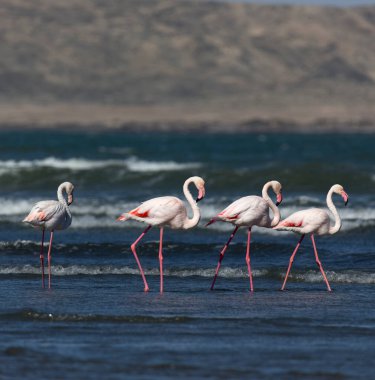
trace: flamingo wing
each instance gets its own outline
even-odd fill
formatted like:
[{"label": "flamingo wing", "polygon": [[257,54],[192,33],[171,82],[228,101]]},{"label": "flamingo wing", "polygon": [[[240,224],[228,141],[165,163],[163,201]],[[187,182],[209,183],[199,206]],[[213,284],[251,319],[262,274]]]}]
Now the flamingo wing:
[{"label": "flamingo wing", "polygon": [[302,233],[311,233],[315,232],[319,234],[324,234],[329,229],[330,221],[329,216],[326,211],[321,209],[315,208],[310,208],[312,209],[303,210],[296,212],[292,214],[288,217],[275,226],[274,229],[281,230],[287,230]]},{"label": "flamingo wing", "polygon": [[35,204],[29,213],[23,221],[24,222],[29,223],[36,226],[43,226],[47,222],[55,218],[59,218],[64,211],[64,207],[61,203],[57,201],[52,200],[50,201],[41,201]]},{"label": "flamingo wing", "polygon": [[268,213],[268,206],[264,200],[260,197],[256,196],[248,196],[240,198],[232,203],[222,211],[214,218],[208,223],[210,224],[217,220],[233,223],[239,225],[244,224],[250,224],[255,223],[264,217],[269,218]]},{"label": "flamingo wing", "polygon": [[283,229],[296,228],[300,228],[304,226],[304,222],[305,210],[301,211],[299,211],[290,215],[290,216],[283,220],[278,223],[274,228],[275,229]]},{"label": "flamingo wing", "polygon": [[175,197],[166,196],[151,199],[143,203],[139,206],[132,210],[127,213],[121,215],[118,219],[119,220],[133,219],[154,225],[166,224],[177,216],[181,213],[186,212],[185,206],[181,200]]}]

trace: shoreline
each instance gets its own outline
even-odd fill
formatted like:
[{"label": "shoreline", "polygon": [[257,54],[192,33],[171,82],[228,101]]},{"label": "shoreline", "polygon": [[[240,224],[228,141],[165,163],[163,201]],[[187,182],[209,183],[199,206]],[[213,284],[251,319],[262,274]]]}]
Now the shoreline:
[{"label": "shoreline", "polygon": [[198,105],[194,104],[180,105],[154,105],[132,106],[89,104],[0,104],[0,131],[35,130],[70,130],[96,132],[100,131],[145,132],[232,133],[375,133],[375,111],[368,106],[361,106],[357,105],[345,107],[341,105],[315,105],[288,107],[282,104],[271,106],[262,105],[249,107],[243,105],[217,104]]}]

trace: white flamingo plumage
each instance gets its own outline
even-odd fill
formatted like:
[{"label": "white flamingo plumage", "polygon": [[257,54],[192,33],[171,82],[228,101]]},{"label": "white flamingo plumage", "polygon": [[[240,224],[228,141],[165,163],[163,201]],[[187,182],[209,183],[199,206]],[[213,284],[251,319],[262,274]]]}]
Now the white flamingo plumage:
[{"label": "white flamingo plumage", "polygon": [[[122,221],[130,219],[148,224],[148,226],[138,238],[131,246],[132,251],[139,268],[144,284],[144,291],[148,291],[149,289],[143,270],[137,255],[135,247],[138,243],[150,229],[153,226],[158,226],[160,229],[159,254],[160,276],[160,293],[163,293],[163,267],[162,263],[163,259],[162,253],[163,239],[163,231],[164,227],[169,227],[173,229],[189,229],[195,227],[198,223],[200,219],[200,211],[197,204],[205,195],[205,182],[201,177],[195,176],[187,179],[183,186],[183,191],[186,198],[192,209],[193,213],[193,217],[188,219],[187,210],[183,201],[176,197],[168,196],[154,198],[146,201],[134,209],[121,215],[117,220]],[[188,188],[192,182],[198,190],[198,198],[194,200]]]},{"label": "white flamingo plumage", "polygon": [[291,268],[295,256],[302,241],[306,234],[311,234],[311,238],[313,246],[316,262],[321,272],[327,287],[328,291],[332,291],[321,263],[319,259],[314,237],[314,234],[319,235],[334,234],[340,230],[341,226],[341,220],[336,208],[333,203],[332,198],[333,193],[341,195],[344,200],[346,206],[349,198],[343,187],[337,183],[331,187],[327,195],[326,202],[329,209],[333,215],[335,220],[334,225],[331,225],[329,213],[325,209],[313,208],[299,211],[294,213],[276,225],[273,229],[291,231],[302,235],[289,261],[289,265],[287,271],[281,290],[284,290]]},{"label": "white flamingo plumage", "polygon": [[[262,192],[262,197],[256,196],[249,196],[243,197],[235,201],[222,211],[207,224],[207,226],[217,221],[227,222],[235,225],[235,228],[227,242],[220,253],[219,260],[211,287],[211,290],[213,290],[219,271],[224,254],[239,227],[244,226],[248,227],[248,233],[246,257],[246,261],[249,275],[250,287],[250,291],[253,291],[253,285],[250,261],[250,248],[251,230],[252,226],[257,226],[270,228],[276,225],[280,219],[280,213],[277,206],[282,202],[282,185],[277,181],[269,181],[264,186]],[[271,188],[277,196],[277,202],[274,204],[268,194],[269,187]],[[273,217],[271,220],[269,213],[269,209],[271,209],[273,213]]]},{"label": "white flamingo plumage", "polygon": [[[45,288],[44,275],[44,254],[43,250],[44,246],[44,238],[45,230],[50,231],[50,242],[48,252],[48,272],[49,278],[48,287],[51,288],[51,252],[54,230],[63,230],[69,227],[72,220],[72,216],[68,206],[73,202],[73,195],[74,187],[72,183],[68,182],[60,184],[57,191],[57,195],[58,201],[54,200],[40,201],[33,206],[30,212],[25,218],[23,222],[30,224],[34,227],[42,229],[42,237],[40,257],[42,276],[42,287]],[[68,200],[65,199],[63,192],[66,192]]]}]

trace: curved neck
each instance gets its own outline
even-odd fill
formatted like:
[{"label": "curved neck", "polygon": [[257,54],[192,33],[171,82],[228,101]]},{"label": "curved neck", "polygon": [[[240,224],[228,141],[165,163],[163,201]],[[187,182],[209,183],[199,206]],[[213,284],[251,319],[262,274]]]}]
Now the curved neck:
[{"label": "curved neck", "polygon": [[200,219],[200,211],[188,188],[189,184],[194,181],[189,179],[187,180],[186,180],[183,186],[183,191],[186,198],[192,209],[193,213],[193,215],[191,219],[187,217],[185,220],[183,228],[188,229],[196,226],[198,223]]},{"label": "curved neck", "polygon": [[267,202],[273,213],[273,218],[271,221],[270,226],[273,227],[277,225],[279,223],[280,219],[280,212],[278,208],[273,202],[271,198],[270,198],[268,194],[268,190],[271,186],[271,182],[269,182],[265,184],[262,191],[262,195],[263,199]]},{"label": "curved neck", "polygon": [[59,202],[63,204],[66,209],[69,209],[67,202],[63,194],[63,192],[65,189],[65,187],[61,185],[58,188],[57,193],[57,197]]},{"label": "curved neck", "polygon": [[329,209],[332,213],[335,219],[335,224],[329,228],[329,234],[333,234],[339,231],[341,227],[341,219],[334,204],[332,200],[332,196],[333,192],[332,189],[328,192],[326,201]]}]

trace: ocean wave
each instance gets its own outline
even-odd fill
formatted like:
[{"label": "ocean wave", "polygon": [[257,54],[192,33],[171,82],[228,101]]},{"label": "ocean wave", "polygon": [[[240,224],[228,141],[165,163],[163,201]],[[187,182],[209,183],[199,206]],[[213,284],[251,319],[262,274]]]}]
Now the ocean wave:
[{"label": "ocean wave", "polygon": [[192,162],[188,163],[180,163],[173,161],[166,161],[162,162],[141,160],[135,157],[131,157],[124,161],[126,165],[129,170],[135,172],[147,172],[170,171],[175,171],[187,169],[195,169],[201,167],[201,164]]},{"label": "ocean wave", "polygon": [[[83,276],[128,275],[139,275],[139,269],[127,266],[101,265],[73,265],[69,266],[55,265],[51,269],[54,276]],[[327,271],[326,274],[329,281],[333,283],[352,284],[365,284],[370,285],[375,284],[375,273],[357,270],[344,270],[342,271]],[[181,278],[196,277],[212,278],[215,272],[215,268],[197,268],[181,269],[175,268],[171,269],[165,268],[164,275],[168,277],[177,277]],[[40,270],[39,266],[28,265],[0,266],[0,275],[40,275]],[[306,272],[298,270],[290,273],[290,280],[298,282],[314,283],[322,281],[322,276],[320,272],[311,270]],[[247,269],[226,267],[221,269],[220,273],[220,277],[229,279],[244,278],[248,277]],[[259,270],[255,269],[253,272],[253,277],[262,277],[280,280],[284,278],[285,274],[285,270],[269,269],[263,269]],[[152,269],[144,269],[145,275],[154,276],[161,274],[157,268]]]},{"label": "ocean wave", "polygon": [[133,172],[148,172],[171,171],[199,168],[202,164],[192,162],[182,163],[171,161],[149,161],[140,159],[135,156],[130,157],[122,160],[118,159],[97,160],[93,160],[82,158],[72,158],[64,159],[53,157],[48,157],[43,159],[29,160],[22,160],[18,161],[14,160],[6,160],[0,161],[0,175],[6,174],[20,169],[27,170],[38,168],[43,168],[66,169],[74,171],[80,171],[91,170],[109,167],[121,167]]},{"label": "ocean wave", "polygon": [[[372,273],[354,270],[348,270],[339,272],[331,271],[326,271],[326,275],[329,281],[333,283],[353,284],[357,284],[370,285],[375,284],[375,273]],[[313,271],[309,271],[304,273],[292,273],[289,279],[300,282],[315,283],[322,281],[322,276],[320,271]]]},{"label": "ocean wave", "polygon": [[[33,241],[27,240],[17,240],[13,241],[0,241],[0,249],[17,248],[35,247],[39,247],[40,246],[40,242]],[[49,242],[45,242],[45,244],[49,244]]]},{"label": "ocean wave", "polygon": [[[116,218],[122,213],[133,209],[141,203],[137,201],[128,201],[116,197],[108,198],[81,198],[77,195],[75,203],[70,207],[73,215],[73,220],[71,228],[83,229],[98,228],[123,228],[125,224],[116,222]],[[366,208],[362,206],[355,206],[350,208],[340,208],[339,211],[342,221],[342,226],[341,230],[345,232],[354,231],[364,231],[375,226],[375,208]],[[5,197],[0,197],[0,223],[20,223],[22,219],[26,216],[35,203],[41,200],[40,198],[32,197],[24,199]],[[199,204],[202,218],[197,228],[204,229],[207,222],[225,208],[229,202],[222,198],[217,198],[213,197],[203,201]],[[208,227],[208,231],[228,232],[234,229],[232,224],[218,221]],[[300,210],[301,207],[294,205],[280,206],[281,216],[284,218],[296,211]],[[261,234],[274,235],[281,233],[271,229],[254,227],[254,231]],[[125,226],[132,226],[139,225],[138,223],[129,221]],[[185,200],[186,207],[189,211],[190,207]],[[309,200],[311,206],[312,199]]]}]

